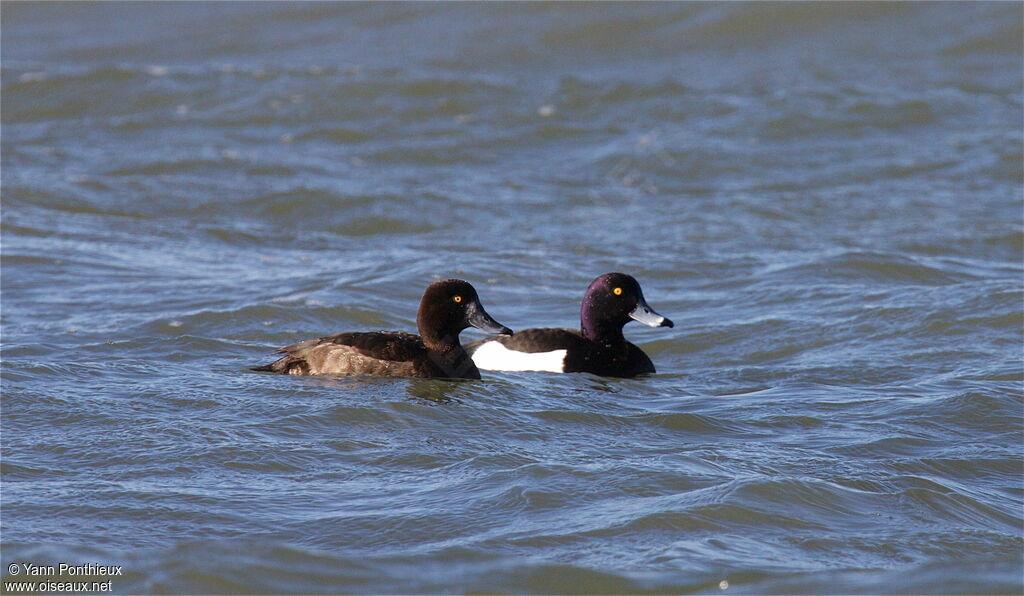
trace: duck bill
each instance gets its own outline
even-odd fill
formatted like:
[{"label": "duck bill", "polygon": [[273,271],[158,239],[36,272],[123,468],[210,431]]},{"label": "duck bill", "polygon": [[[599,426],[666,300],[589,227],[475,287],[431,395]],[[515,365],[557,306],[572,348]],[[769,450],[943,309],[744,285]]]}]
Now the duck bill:
[{"label": "duck bill", "polygon": [[470,306],[467,318],[467,322],[471,325],[488,333],[508,335],[512,335],[512,330],[502,325],[493,319],[484,309],[478,300]]},{"label": "duck bill", "polygon": [[638,302],[637,306],[629,313],[630,318],[651,327],[674,327],[674,323],[669,319],[657,313],[645,301],[642,296]]}]

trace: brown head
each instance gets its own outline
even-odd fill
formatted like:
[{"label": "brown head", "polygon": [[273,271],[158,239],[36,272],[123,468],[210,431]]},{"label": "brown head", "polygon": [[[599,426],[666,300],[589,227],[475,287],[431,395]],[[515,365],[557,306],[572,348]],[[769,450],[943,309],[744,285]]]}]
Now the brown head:
[{"label": "brown head", "polygon": [[417,323],[420,335],[428,347],[441,348],[459,345],[458,335],[461,331],[472,326],[491,333],[511,335],[512,331],[489,316],[480,302],[476,290],[467,282],[456,278],[432,283],[424,292],[417,314]]}]

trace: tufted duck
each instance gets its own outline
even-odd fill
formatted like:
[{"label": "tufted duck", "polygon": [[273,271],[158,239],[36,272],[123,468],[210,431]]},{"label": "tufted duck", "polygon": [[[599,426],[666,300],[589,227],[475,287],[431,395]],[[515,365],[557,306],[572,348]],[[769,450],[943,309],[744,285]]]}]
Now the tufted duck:
[{"label": "tufted duck", "polygon": [[479,371],[459,342],[459,333],[471,325],[490,333],[511,334],[511,330],[498,323],[486,313],[473,286],[463,280],[451,279],[431,284],[424,292],[417,315],[418,335],[400,332],[347,332],[304,341],[281,348],[276,352],[286,354],[277,361],[251,370],[297,375],[360,374],[383,376],[434,377],[480,379]]},{"label": "tufted duck", "polygon": [[608,273],[595,279],[586,290],[581,309],[581,331],[558,328],[534,328],[522,330],[509,337],[492,337],[472,342],[466,347],[479,369],[502,371],[588,372],[603,376],[628,377],[655,372],[655,366],[642,350],[624,339],[622,327],[632,319],[653,327],[673,327],[672,321],[653,311],[645,301],[639,283],[631,276],[620,273]]}]

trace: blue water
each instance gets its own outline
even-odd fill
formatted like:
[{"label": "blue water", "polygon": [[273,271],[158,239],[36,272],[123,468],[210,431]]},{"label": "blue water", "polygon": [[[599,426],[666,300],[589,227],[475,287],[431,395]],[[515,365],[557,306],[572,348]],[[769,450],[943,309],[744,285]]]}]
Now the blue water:
[{"label": "blue water", "polygon": [[[2,212],[2,400],[0,408],[0,559],[5,593],[22,590],[21,581],[72,581],[59,573],[30,576],[24,564],[90,563],[123,566],[111,587],[117,593],[1020,593],[1024,588],[1024,60],[1021,3],[364,4],[360,3],[7,3],[2,4]],[[673,330],[628,325],[625,335],[649,354],[659,373],[629,381],[594,376],[485,372],[483,381],[289,377],[250,373],[280,346],[332,332],[383,329],[414,331],[418,297],[433,280],[457,276],[474,283],[489,313],[509,327],[576,326],[583,291],[594,277],[611,270],[637,276],[652,307],[677,323]]]}]

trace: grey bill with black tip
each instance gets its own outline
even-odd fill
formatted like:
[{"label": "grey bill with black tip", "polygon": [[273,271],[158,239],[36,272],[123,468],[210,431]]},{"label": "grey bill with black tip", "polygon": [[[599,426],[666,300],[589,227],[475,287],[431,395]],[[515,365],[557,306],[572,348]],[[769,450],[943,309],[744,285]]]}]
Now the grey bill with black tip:
[{"label": "grey bill with black tip", "polygon": [[657,313],[648,305],[642,296],[638,302],[637,306],[629,313],[630,317],[635,320],[651,327],[674,327],[674,323],[669,319]]},{"label": "grey bill with black tip", "polygon": [[508,335],[513,335],[512,330],[502,325],[493,319],[484,309],[479,301],[475,301],[468,307],[467,318],[467,322],[471,325],[488,333]]}]

